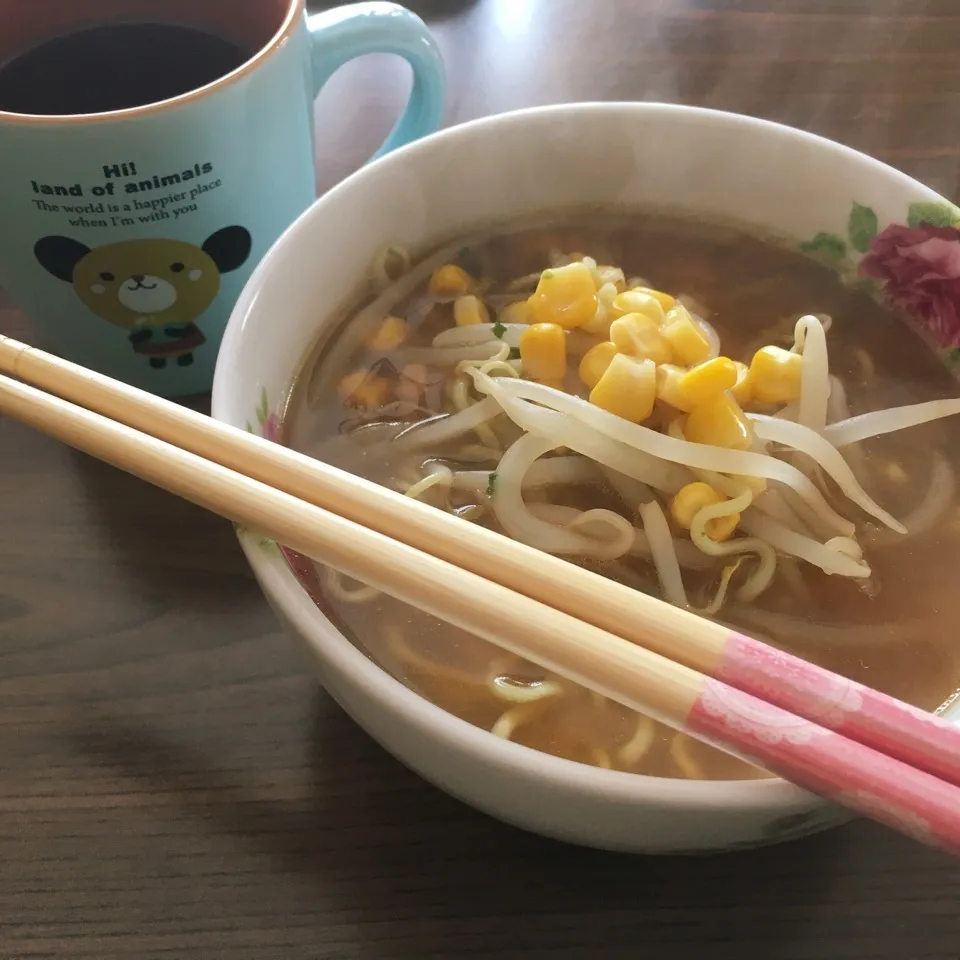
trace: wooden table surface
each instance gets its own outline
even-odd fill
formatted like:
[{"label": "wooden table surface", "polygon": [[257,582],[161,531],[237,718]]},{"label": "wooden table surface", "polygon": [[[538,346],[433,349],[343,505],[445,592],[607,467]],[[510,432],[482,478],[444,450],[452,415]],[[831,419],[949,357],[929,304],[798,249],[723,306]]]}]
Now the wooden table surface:
[{"label": "wooden table surface", "polygon": [[[702,859],[651,859],[580,850],[521,833],[480,815],[421,782],[361,733],[319,688],[297,646],[280,632],[248,571],[228,524],[3,419],[0,423],[0,957],[277,960],[292,958],[556,957],[561,958],[695,957],[699,960],[927,960],[960,957],[960,868],[946,858],[865,822],[779,848]],[[957,114],[960,97],[960,2],[947,0],[435,0],[413,5],[430,21],[443,48],[450,75],[448,123],[533,104],[590,99],[650,99],[720,107],[783,121],[863,149],[956,198],[960,173]],[[320,185],[324,189],[361,163],[388,127],[407,90],[401,65],[371,57],[338,73],[318,102]],[[11,308],[0,314],[0,331],[30,338],[26,322]]]}]

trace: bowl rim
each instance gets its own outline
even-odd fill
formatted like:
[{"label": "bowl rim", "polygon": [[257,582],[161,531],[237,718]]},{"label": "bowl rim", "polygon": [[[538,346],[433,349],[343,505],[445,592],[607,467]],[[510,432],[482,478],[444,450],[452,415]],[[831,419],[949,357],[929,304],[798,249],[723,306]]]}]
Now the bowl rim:
[{"label": "bowl rim", "polygon": [[[498,737],[441,708],[402,683],[368,657],[335,626],[312,601],[285,560],[279,564],[241,536],[241,546],[261,585],[268,589],[307,644],[406,723],[431,737],[441,736],[484,764],[492,765],[521,779],[532,778],[568,793],[591,794],[609,801],[654,805],[668,804],[687,811],[716,812],[733,810],[775,813],[779,809],[811,809],[828,802],[780,778],[745,780],[678,780],[604,769],[550,755]],[[323,219],[325,208],[342,195],[354,190],[381,167],[404,162],[409,163],[451,141],[484,134],[487,130],[555,118],[574,123],[578,115],[601,114],[642,116],[676,114],[697,118],[705,125],[737,125],[815,146],[888,181],[917,198],[948,203],[942,196],[905,173],[859,151],[822,136],[772,121],[712,108],[666,103],[621,101],[586,101],[524,108],[480,118],[449,127],[400,148],[361,167],[313,202],[280,236],[254,270],[237,301],[226,328],[217,363],[212,393],[211,416],[240,427],[244,418],[232,415],[228,405],[229,384],[240,357],[242,339],[253,317],[264,310],[260,287],[292,246],[308,243],[316,224]]]}]

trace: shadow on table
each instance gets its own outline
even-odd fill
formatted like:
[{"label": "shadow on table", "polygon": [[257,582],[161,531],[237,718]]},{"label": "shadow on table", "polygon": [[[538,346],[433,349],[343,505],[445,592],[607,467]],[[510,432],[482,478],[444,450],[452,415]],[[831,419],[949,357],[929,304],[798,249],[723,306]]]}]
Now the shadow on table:
[{"label": "shadow on table", "polygon": [[662,946],[695,947],[698,958],[729,958],[731,948],[759,935],[750,924],[760,918],[766,960],[777,960],[779,942],[792,943],[826,901],[850,843],[845,828],[779,848],[712,857],[662,858],[617,855],[568,846],[516,830],[466,808],[399,767],[319,692],[311,740],[313,763],[304,773],[303,795],[295,799],[265,797],[235,774],[221,771],[212,757],[117,717],[81,718],[68,736],[81,751],[173,802],[183,815],[212,825],[214,830],[240,839],[251,854],[268,856],[277,866],[276,885],[306,883],[330,914],[364,924],[367,931],[387,931],[391,957],[501,956],[634,957],[645,936]]},{"label": "shadow on table", "polygon": [[[244,592],[255,603],[263,605],[230,523],[155,486],[76,451],[71,451],[76,477],[85,492],[85,507],[90,516],[89,528],[99,540],[98,547],[116,580],[113,589],[137,591],[149,596],[159,595],[179,602],[195,604],[197,610],[215,613],[220,604],[235,604],[238,592],[237,577],[249,582]],[[231,580],[230,586],[219,589],[225,576]]]}]

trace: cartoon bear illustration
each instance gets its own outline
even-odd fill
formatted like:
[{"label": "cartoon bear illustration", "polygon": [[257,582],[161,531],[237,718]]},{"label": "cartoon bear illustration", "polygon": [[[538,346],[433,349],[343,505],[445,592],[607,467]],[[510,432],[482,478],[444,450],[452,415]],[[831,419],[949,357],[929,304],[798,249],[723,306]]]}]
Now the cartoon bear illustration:
[{"label": "cartoon bear illustration", "polygon": [[128,338],[135,352],[148,358],[151,367],[162,370],[170,359],[182,367],[192,364],[194,351],[207,340],[194,321],[210,306],[219,292],[221,274],[238,269],[250,256],[251,236],[245,228],[231,225],[214,233],[200,246],[174,239],[142,239],[113,243],[92,249],[66,236],[47,236],[36,242],[33,252],[42,267],[59,280],[71,283],[81,301],[101,318],[129,332]]}]

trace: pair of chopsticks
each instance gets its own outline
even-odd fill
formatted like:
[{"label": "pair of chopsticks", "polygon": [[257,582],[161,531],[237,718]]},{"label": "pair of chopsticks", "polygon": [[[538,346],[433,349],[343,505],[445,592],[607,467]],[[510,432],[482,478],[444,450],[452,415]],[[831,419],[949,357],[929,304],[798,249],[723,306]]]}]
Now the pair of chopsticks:
[{"label": "pair of chopsticks", "polygon": [[368,584],[600,693],[929,844],[960,855],[960,731],[938,718],[663,602],[290,450],[0,335],[0,408],[0,412]]}]

